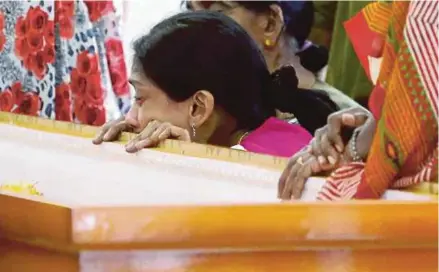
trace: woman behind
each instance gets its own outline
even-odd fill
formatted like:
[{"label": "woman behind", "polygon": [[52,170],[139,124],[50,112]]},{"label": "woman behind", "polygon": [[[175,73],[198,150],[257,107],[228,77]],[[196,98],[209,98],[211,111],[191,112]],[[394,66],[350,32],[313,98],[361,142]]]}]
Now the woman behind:
[{"label": "woman behind", "polygon": [[[176,138],[182,140],[230,147],[239,144],[249,151],[282,156],[291,155],[308,143],[311,136],[309,132],[317,129],[337,107],[325,94],[298,89],[294,68],[286,67],[270,75],[263,56],[250,36],[234,21],[218,12],[190,12],[176,15],[158,24],[146,35],[138,39],[134,44],[134,62],[131,81],[136,90],[136,102],[125,119],[105,126],[93,143],[98,144],[105,140],[114,140],[120,131],[130,129],[139,134],[137,138],[127,145],[127,151],[134,152],[144,147],[153,146],[167,138]],[[294,113],[301,125],[289,124],[274,118],[276,108]]]},{"label": "woman behind", "polygon": [[99,126],[110,120],[117,118],[128,109],[131,100],[127,82],[127,74],[115,11],[112,1],[50,1],[0,1],[0,111],[39,116],[46,118]]},{"label": "woman behind", "polygon": [[327,49],[314,45],[307,40],[314,22],[314,10],[312,1],[185,1],[187,9],[194,10],[210,10],[222,12],[236,21],[245,29],[256,42],[263,52],[270,71],[275,71],[276,69],[285,65],[292,65],[296,70],[299,81],[299,87],[305,89],[319,89],[325,91],[340,108],[346,108],[359,105],[353,101],[353,100],[331,86],[319,80],[316,75],[322,68],[326,66],[328,59],[328,54]]},{"label": "woman behind", "polygon": [[[437,70],[439,66],[438,55],[434,53],[438,46],[438,40],[435,32],[438,27],[438,2],[418,1],[405,2],[395,1],[390,3],[380,2],[371,4],[391,15],[385,20],[380,16],[378,21],[367,21],[361,12],[351,20],[351,43],[361,43],[371,55],[377,56],[376,43],[381,44],[382,63],[377,83],[372,93],[369,104],[374,116],[365,115],[364,110],[352,110],[338,113],[331,116],[326,127],[318,131],[310,147],[294,156],[280,179],[279,188],[279,196],[284,199],[299,197],[306,178],[322,170],[335,170],[327,180],[320,193],[319,198],[325,200],[380,198],[385,190],[391,188],[426,192],[437,196],[438,162],[438,77]],[[358,127],[345,147],[339,134],[343,127]],[[385,36],[374,30],[388,28]],[[376,38],[368,41],[363,38],[367,36]],[[367,30],[360,33],[359,29]]]}]

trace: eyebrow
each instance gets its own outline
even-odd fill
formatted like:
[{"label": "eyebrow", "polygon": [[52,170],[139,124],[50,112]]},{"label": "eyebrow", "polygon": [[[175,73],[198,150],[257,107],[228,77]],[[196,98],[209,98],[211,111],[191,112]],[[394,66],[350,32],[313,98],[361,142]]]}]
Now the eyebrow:
[{"label": "eyebrow", "polygon": [[136,85],[142,85],[142,83],[138,80],[130,78],[129,80],[128,78],[128,83],[133,86]]}]

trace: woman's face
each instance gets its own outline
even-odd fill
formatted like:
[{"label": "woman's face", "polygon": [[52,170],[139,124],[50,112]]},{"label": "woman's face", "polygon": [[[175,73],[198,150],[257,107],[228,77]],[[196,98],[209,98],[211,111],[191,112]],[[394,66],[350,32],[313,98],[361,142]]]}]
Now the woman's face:
[{"label": "woman's face", "polygon": [[[232,1],[190,1],[193,10],[209,10],[222,12],[234,20],[243,27],[258,45],[263,53],[270,71],[277,69],[280,50],[278,40],[283,28],[283,16],[280,7],[276,5],[272,5],[270,8],[274,12],[270,13],[257,13],[247,9],[236,2]],[[265,44],[267,40],[272,44],[268,47]]]},{"label": "woman's face", "polygon": [[145,128],[150,121],[154,120],[162,122],[167,122],[190,131],[190,122],[189,118],[190,106],[189,100],[181,102],[176,102],[170,99],[162,90],[157,87],[141,73],[134,71],[133,72],[130,79],[130,83],[135,89],[135,103],[133,106],[137,112],[137,119],[139,126],[136,130],[136,132],[140,132],[144,128]]},{"label": "woman's face", "polygon": [[258,44],[262,49],[265,37],[264,32],[264,23],[265,15],[259,15],[248,10],[243,7],[237,3],[232,1],[191,1],[191,5],[194,11],[201,10],[205,10],[218,11],[223,13],[228,16],[234,20],[244,28],[247,32]]}]

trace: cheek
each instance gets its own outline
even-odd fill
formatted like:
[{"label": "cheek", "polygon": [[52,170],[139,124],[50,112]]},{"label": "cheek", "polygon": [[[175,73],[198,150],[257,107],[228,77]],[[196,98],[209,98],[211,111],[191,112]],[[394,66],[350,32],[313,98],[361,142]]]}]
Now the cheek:
[{"label": "cheek", "polygon": [[255,40],[258,45],[261,45],[263,41],[264,37],[264,32],[263,28],[256,23],[257,19],[259,19],[255,16],[250,15],[246,12],[240,10],[235,11],[237,12],[233,12],[227,15],[234,20],[245,29],[248,34]]}]

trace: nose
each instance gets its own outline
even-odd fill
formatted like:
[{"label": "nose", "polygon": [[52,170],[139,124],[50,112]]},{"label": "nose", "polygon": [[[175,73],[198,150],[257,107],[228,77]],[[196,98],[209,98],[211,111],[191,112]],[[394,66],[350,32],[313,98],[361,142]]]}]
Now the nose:
[{"label": "nose", "polygon": [[133,105],[128,112],[125,117],[125,121],[130,125],[134,127],[138,127],[139,126],[138,117],[138,107],[135,105]]}]

